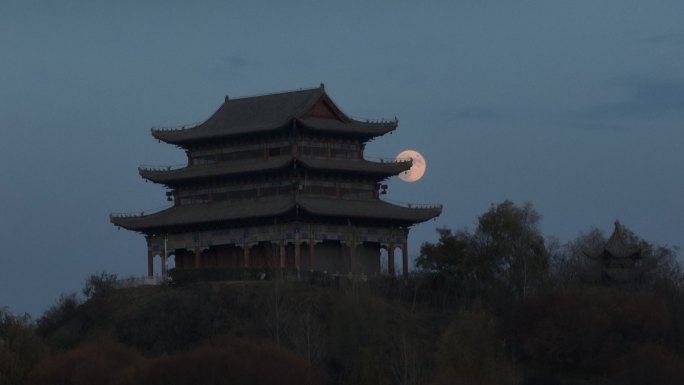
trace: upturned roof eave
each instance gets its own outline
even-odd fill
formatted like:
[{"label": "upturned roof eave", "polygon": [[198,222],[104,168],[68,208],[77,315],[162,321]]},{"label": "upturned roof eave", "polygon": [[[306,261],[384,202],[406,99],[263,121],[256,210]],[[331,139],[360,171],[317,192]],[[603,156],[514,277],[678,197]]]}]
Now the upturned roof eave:
[{"label": "upturned roof eave", "polygon": [[117,226],[142,233],[149,233],[155,230],[177,228],[177,227],[203,225],[238,220],[266,218],[285,214],[294,209],[296,203],[293,197],[281,197],[280,199],[252,200],[247,200],[239,202],[213,202],[201,204],[181,206],[174,206],[154,213],[124,216],[110,216],[110,222]]},{"label": "upturned roof eave", "polygon": [[352,119],[348,122],[342,122],[331,119],[308,117],[300,117],[296,119],[297,126],[309,131],[330,134],[337,134],[347,136],[356,137],[366,141],[376,137],[382,136],[395,130],[398,125],[398,121],[374,122],[364,122]]},{"label": "upturned roof eave", "polygon": [[441,215],[442,207],[420,208],[410,208],[399,206],[379,200],[350,200],[315,197],[304,197],[284,196],[276,199],[272,198],[261,200],[246,200],[238,202],[218,202],[184,206],[175,206],[156,213],[130,216],[110,216],[110,222],[117,226],[130,230],[145,233],[161,229],[168,229],[186,226],[198,226],[216,223],[222,223],[279,216],[292,211],[297,206],[313,216],[374,220],[382,220],[400,222],[406,225],[411,225],[427,221]]},{"label": "upturned roof eave", "polygon": [[265,126],[257,126],[247,127],[229,132],[221,130],[200,130],[201,125],[195,127],[184,129],[152,129],[151,132],[154,138],[163,142],[185,148],[194,144],[220,139],[233,138],[240,136],[246,136],[281,131],[290,127],[292,122],[290,118],[282,123]]},{"label": "upturned roof eave", "polygon": [[314,170],[321,171],[359,173],[385,179],[410,169],[412,162],[376,162],[365,160],[348,160],[310,157],[298,155],[279,157],[280,161],[268,163],[268,158],[262,164],[261,159],[240,164],[243,168],[231,168],[231,163],[202,166],[186,167],[170,170],[159,170],[139,168],[139,175],[143,178],[152,182],[168,185],[176,184],[194,180],[208,179],[239,175],[247,173],[275,171],[286,167],[296,160],[305,167]]},{"label": "upturned roof eave", "polygon": [[350,217],[359,219],[380,220],[389,220],[411,225],[427,221],[441,215],[442,210],[442,206],[437,206],[425,208],[413,208],[400,206],[381,200],[341,200],[329,198],[302,197],[298,202],[304,210],[316,215],[339,217]]},{"label": "upturned roof eave", "polygon": [[[202,125],[190,128],[182,129],[151,129],[151,133],[154,138],[166,143],[184,147],[207,141],[275,132],[290,129],[293,120],[289,119],[278,124],[266,126],[252,126],[230,131],[224,130],[201,130]],[[366,123],[355,121],[348,123],[337,122],[328,124],[315,124],[311,123],[311,118],[295,119],[299,127],[309,131],[322,133],[356,137],[366,141],[376,137],[382,136],[393,131],[397,128],[397,122],[381,123]]]},{"label": "upturned roof eave", "polygon": [[294,157],[288,156],[281,156],[265,159],[245,161],[237,165],[229,163],[198,166],[192,166],[171,170],[158,170],[139,168],[139,175],[145,179],[155,183],[170,185],[195,180],[209,179],[229,176],[233,176],[257,172],[283,169],[292,163]]}]

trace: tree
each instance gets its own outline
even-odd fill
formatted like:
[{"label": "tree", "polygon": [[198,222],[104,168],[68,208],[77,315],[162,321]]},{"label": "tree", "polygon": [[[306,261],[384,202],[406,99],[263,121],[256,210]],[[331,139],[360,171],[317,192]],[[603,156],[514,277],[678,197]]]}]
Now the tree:
[{"label": "tree", "polygon": [[441,293],[442,308],[445,308],[449,297],[452,294],[467,298],[475,297],[491,275],[487,265],[474,253],[473,240],[473,235],[466,229],[455,232],[447,228],[441,228],[436,230],[440,236],[436,244],[426,242],[421,245],[420,255],[415,262],[417,267],[433,274],[434,282]]},{"label": "tree", "polygon": [[[593,281],[599,281],[596,277],[600,275],[602,265],[590,260],[585,253],[588,250],[594,250],[603,248],[607,241],[605,234],[593,226],[588,232],[582,233],[575,239],[567,243],[553,256],[552,273],[554,283],[559,287],[581,286]],[[640,260],[633,268],[634,280],[625,283],[645,287],[651,287],[664,282],[675,287],[682,287],[684,280],[681,267],[677,260],[678,248],[656,245],[637,236],[628,228],[619,222],[615,222],[619,229],[621,238],[629,245],[637,246],[641,249]]]},{"label": "tree", "polygon": [[505,347],[503,342],[497,334],[497,329],[494,316],[483,309],[475,309],[470,311],[466,310],[459,313],[452,321],[439,339],[434,384],[452,384],[456,383],[473,384],[511,384],[515,382],[516,376],[511,364],[506,360]]},{"label": "tree", "polygon": [[40,361],[47,351],[42,341],[35,333],[28,315],[20,316],[14,315],[4,308],[0,308],[0,385],[11,385],[24,383],[27,375],[36,363]]},{"label": "tree", "polygon": [[533,362],[553,371],[599,372],[608,370],[615,360],[642,344],[659,344],[672,345],[677,337],[676,326],[666,300],[651,292],[630,290],[619,287],[587,287],[575,289],[549,292],[527,299],[516,304],[510,320],[508,340],[518,359],[524,362]]},{"label": "tree", "polygon": [[582,284],[590,267],[590,261],[584,253],[584,250],[591,249],[596,249],[602,246],[606,243],[606,237],[602,231],[594,227],[585,233],[582,233],[575,239],[562,245],[555,243],[553,246],[554,251],[551,258],[551,280],[556,287],[561,288],[569,288]]},{"label": "tree", "polygon": [[312,301],[306,301],[297,305],[290,304],[296,306],[295,311],[291,314],[293,324],[289,331],[289,337],[296,352],[306,360],[309,365],[315,365],[320,363],[324,358],[326,340],[324,330],[324,326],[321,320],[321,315],[322,311],[319,305]]},{"label": "tree", "polygon": [[62,348],[71,347],[78,343],[82,337],[82,329],[77,316],[78,310],[80,303],[75,293],[69,294],[62,294],[54,305],[48,308],[37,321],[36,330],[38,334],[44,338],[50,345]]},{"label": "tree", "polygon": [[62,352],[40,362],[30,374],[28,383],[32,385],[65,384],[81,385],[94,384],[109,384],[122,370],[140,363],[143,359],[136,351],[119,343],[105,339],[106,340],[90,341],[64,352]]},{"label": "tree", "polygon": [[477,230],[476,234],[480,245],[479,255],[495,264],[495,270],[507,288],[511,290],[520,298],[525,298],[530,288],[541,286],[548,271],[548,255],[545,245],[545,241],[538,227],[541,216],[529,202],[520,207],[516,206],[513,202],[507,200],[502,203],[491,207],[489,211],[479,217]]},{"label": "tree", "polygon": [[97,296],[103,295],[114,289],[118,278],[116,274],[110,274],[103,271],[92,275],[87,278],[85,285],[82,291],[87,300]]},{"label": "tree", "polygon": [[526,297],[530,289],[541,287],[547,278],[549,261],[549,254],[543,237],[538,226],[541,216],[529,202],[520,207],[508,200],[493,206],[485,213],[478,218],[478,225],[475,233],[470,233],[467,229],[454,232],[448,229],[438,229],[439,239],[436,244],[424,243],[421,248],[421,256],[415,261],[418,267],[435,273],[451,286],[456,288],[468,297],[480,295],[486,290],[501,288],[519,298]]}]

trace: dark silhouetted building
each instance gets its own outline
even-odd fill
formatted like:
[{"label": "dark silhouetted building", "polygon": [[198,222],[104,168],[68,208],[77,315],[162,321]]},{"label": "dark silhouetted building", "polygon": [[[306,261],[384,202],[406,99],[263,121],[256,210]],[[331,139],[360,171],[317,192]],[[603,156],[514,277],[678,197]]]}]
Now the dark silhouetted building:
[{"label": "dark silhouetted building", "polygon": [[616,220],[614,231],[606,243],[602,246],[597,248],[584,250],[585,255],[591,260],[590,269],[590,280],[594,281],[611,282],[630,282],[636,280],[641,272],[640,265],[642,258],[642,249],[635,241],[628,238],[621,224]]},{"label": "dark silhouetted building", "polygon": [[194,127],[174,129],[152,129],[152,137],[183,149],[187,155],[187,164],[182,167],[140,168],[139,173],[145,179],[166,186],[173,206],[157,212],[110,216],[114,225],[144,234],[147,241],[148,275],[153,276],[154,256],[162,257],[162,275],[167,275],[167,257],[174,255],[176,269],[219,267],[273,268],[346,274],[377,275],[380,271],[381,248],[387,250],[389,275],[395,275],[394,258],[396,248],[402,251],[403,274],[408,273],[407,238],[411,226],[438,216],[441,212],[441,205],[395,205],[379,199],[384,190],[383,181],[410,168],[411,160],[368,161],[363,157],[366,143],[396,129],[398,121],[361,121],[349,117],[336,106],[321,86],[317,88],[234,99],[227,99],[208,120]]}]

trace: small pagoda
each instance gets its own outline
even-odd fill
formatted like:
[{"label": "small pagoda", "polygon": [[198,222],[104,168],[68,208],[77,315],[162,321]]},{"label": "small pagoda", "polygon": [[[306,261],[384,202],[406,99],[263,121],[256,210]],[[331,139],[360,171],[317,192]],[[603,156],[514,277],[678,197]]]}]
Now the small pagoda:
[{"label": "small pagoda", "polygon": [[161,275],[168,275],[168,258],[174,256],[176,269],[221,268],[276,268],[335,274],[373,276],[381,273],[381,249],[387,250],[387,274],[395,276],[395,249],[401,250],[403,275],[408,275],[408,236],[410,227],[441,215],[442,205],[397,205],[382,200],[385,180],[409,169],[412,165],[411,159],[370,161],[364,158],[365,145],[371,140],[397,129],[398,120],[362,121],[351,118],[342,112],[327,94],[322,84],[316,88],[225,100],[216,112],[203,123],[189,128],[152,129],[152,137],[181,148],[187,153],[187,165],[180,167],[138,168],[143,179],[165,186],[172,206],[157,212],[109,216],[114,225],[143,234],[147,242],[147,273],[154,276],[154,257],[161,257]]},{"label": "small pagoda", "polygon": [[606,243],[601,247],[590,249],[586,249],[582,252],[592,261],[594,275],[590,280],[605,282],[616,282],[620,283],[629,282],[637,279],[640,272],[640,263],[643,257],[642,252],[642,248],[633,240],[628,239],[626,231],[618,221],[614,222],[614,231]]}]

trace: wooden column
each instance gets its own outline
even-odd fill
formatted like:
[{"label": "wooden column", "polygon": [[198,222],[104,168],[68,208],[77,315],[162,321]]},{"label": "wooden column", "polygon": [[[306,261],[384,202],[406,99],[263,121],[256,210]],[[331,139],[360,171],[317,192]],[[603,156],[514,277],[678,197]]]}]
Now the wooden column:
[{"label": "wooden column", "polygon": [[402,262],[403,274],[404,278],[408,278],[408,251],[407,240],[403,240],[405,241],[402,244]]},{"label": "wooden column", "polygon": [[201,250],[200,248],[196,248],[195,251],[195,261],[194,265],[196,269],[200,268]]},{"label": "wooden column", "polygon": [[295,238],[294,253],[294,259],[295,269],[298,273],[300,271],[301,263],[301,243],[298,233]]},{"label": "wooden column", "polygon": [[382,264],[381,260],[382,256],[382,248],[381,246],[378,250],[377,261],[376,260],[377,266],[377,272],[376,272],[379,276],[382,272],[381,270]]},{"label": "wooden column", "polygon": [[314,272],[315,268],[315,241],[311,239],[309,242],[309,268],[310,272]]},{"label": "wooden column", "polygon": [[388,273],[390,277],[395,277],[394,255],[394,253],[395,246],[392,242],[389,246],[388,251]]},{"label": "wooden column", "polygon": [[286,267],[286,251],[285,244],[284,240],[281,240],[280,243],[279,253],[280,261],[280,268],[283,269]]},{"label": "wooden column", "polygon": [[243,263],[245,268],[249,268],[250,266],[250,255],[249,244],[246,242],[244,242],[243,245],[243,257],[244,261]]},{"label": "wooden column", "polygon": [[154,275],[154,266],[153,268],[154,255],[153,251],[150,249],[148,249],[147,256],[147,265],[148,277],[153,277]]},{"label": "wooden column", "polygon": [[168,255],[170,255],[170,253],[162,253],[162,264],[161,268],[162,272],[162,277],[167,277],[168,271]]}]

